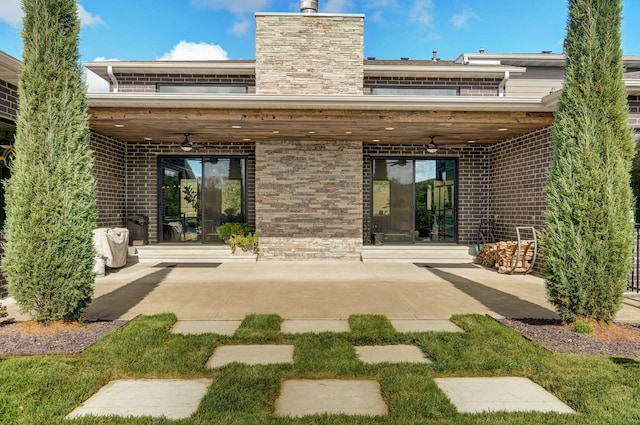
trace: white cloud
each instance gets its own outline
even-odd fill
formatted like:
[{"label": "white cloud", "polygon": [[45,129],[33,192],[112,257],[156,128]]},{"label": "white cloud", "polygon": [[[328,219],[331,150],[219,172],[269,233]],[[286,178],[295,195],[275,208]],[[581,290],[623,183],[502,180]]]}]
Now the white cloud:
[{"label": "white cloud", "polygon": [[192,3],[204,8],[226,10],[236,14],[247,13],[251,13],[263,11],[268,5],[272,3],[272,0],[192,0]]},{"label": "white cloud", "polygon": [[478,18],[478,15],[469,8],[465,8],[462,12],[453,16],[450,21],[455,27],[462,28],[466,28],[469,20],[473,18]]},{"label": "white cloud", "polygon": [[351,10],[353,6],[353,0],[329,0],[326,2],[321,2],[319,8],[321,12],[326,13],[345,13]]},{"label": "white cloud", "polygon": [[244,17],[241,17],[239,21],[235,22],[233,26],[229,31],[231,33],[238,36],[242,36],[247,34],[251,26],[251,22],[248,18]]},{"label": "white cloud", "polygon": [[382,11],[378,10],[379,11],[376,11],[367,18],[374,23],[381,24],[385,22]]},{"label": "white cloud", "polygon": [[434,18],[432,13],[433,5],[432,0],[415,0],[411,8],[410,15],[412,21],[425,26],[432,26]]},{"label": "white cloud", "polygon": [[[2,7],[0,7],[0,20],[8,23],[13,26],[18,26],[21,24],[24,14],[22,9],[20,0],[2,0]],[[105,23],[100,16],[90,13],[80,4],[78,4],[78,14],[82,26],[94,27],[98,25],[105,25]]]},{"label": "white cloud", "polygon": [[78,15],[80,19],[82,26],[90,27],[94,27],[100,25],[106,25],[106,24],[99,15],[95,15],[89,12],[80,4],[78,4]]},{"label": "white cloud", "polygon": [[182,40],[172,50],[166,53],[157,60],[228,60],[228,53],[218,45],[206,43],[199,43],[189,42]]},{"label": "white cloud", "polygon": [[19,26],[22,20],[23,13],[20,0],[2,0],[2,7],[0,7],[0,21],[3,21],[15,27]]}]

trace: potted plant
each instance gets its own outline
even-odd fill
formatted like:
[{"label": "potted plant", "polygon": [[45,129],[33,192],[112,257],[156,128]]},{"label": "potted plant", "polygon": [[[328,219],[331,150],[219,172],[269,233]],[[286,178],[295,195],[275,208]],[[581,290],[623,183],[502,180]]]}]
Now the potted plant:
[{"label": "potted plant", "polygon": [[257,253],[258,245],[258,237],[257,233],[253,233],[249,232],[247,235],[243,234],[231,235],[229,242],[231,248],[233,253],[237,255],[253,255]]},{"label": "potted plant", "polygon": [[229,244],[231,236],[235,236],[246,235],[250,233],[250,228],[248,224],[243,222],[226,222],[219,227],[218,231],[219,237],[223,240],[225,244]]}]

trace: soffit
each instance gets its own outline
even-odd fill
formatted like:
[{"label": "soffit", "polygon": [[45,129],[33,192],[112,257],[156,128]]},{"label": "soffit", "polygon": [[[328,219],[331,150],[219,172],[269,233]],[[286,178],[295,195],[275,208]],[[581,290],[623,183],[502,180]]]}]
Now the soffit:
[{"label": "soffit", "polygon": [[521,102],[521,110],[514,110],[515,103],[503,97],[503,104],[489,110],[478,107],[472,110],[462,104],[450,104],[434,108],[434,103],[419,102],[397,105],[363,96],[358,100],[351,98],[351,103],[337,102],[334,97],[328,96],[325,104],[312,103],[304,96],[288,101],[281,99],[277,102],[268,96],[260,102],[254,101],[253,105],[219,101],[187,104],[175,102],[172,106],[164,102],[120,101],[95,99],[91,94],[89,98],[91,129],[126,142],[142,142],[149,138],[156,142],[169,141],[178,143],[184,139],[183,133],[189,133],[193,141],[207,142],[224,141],[247,142],[270,140],[305,140],[360,141],[368,143],[425,143],[433,134],[440,145],[464,145],[470,143],[493,143],[549,126],[553,121],[553,113],[544,109],[538,101],[538,111],[529,103]]},{"label": "soffit", "polygon": [[17,86],[18,84],[20,68],[20,61],[0,50],[0,80],[3,80]]}]

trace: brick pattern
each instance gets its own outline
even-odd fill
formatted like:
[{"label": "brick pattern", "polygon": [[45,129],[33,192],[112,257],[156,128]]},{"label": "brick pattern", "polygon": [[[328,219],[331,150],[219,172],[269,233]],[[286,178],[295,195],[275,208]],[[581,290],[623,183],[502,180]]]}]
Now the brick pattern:
[{"label": "brick pattern", "polygon": [[362,244],[362,144],[358,142],[295,142],[289,141],[277,142],[256,142],[256,216],[260,242],[261,258],[285,260],[296,259],[360,259]]},{"label": "brick pattern", "polygon": [[364,19],[361,15],[289,14],[256,14],[256,94],[323,94],[362,95],[364,71],[363,58],[363,45]]},{"label": "brick pattern", "polygon": [[487,217],[489,203],[488,196],[489,182],[490,148],[479,146],[442,150],[436,154],[427,153],[426,145],[399,145],[365,144],[363,152],[363,212],[364,244],[371,244],[372,184],[371,168],[372,158],[398,158],[402,157],[432,159],[457,159],[458,167],[458,192],[457,243],[462,244],[474,244],[477,230],[480,220]]},{"label": "brick pattern", "polygon": [[365,94],[369,94],[372,87],[424,87],[447,88],[455,88],[459,90],[459,96],[498,96],[498,88],[501,80],[496,78],[452,78],[404,77],[374,76],[365,76],[364,81]]},{"label": "brick pattern", "polygon": [[140,92],[153,93],[157,91],[157,84],[193,84],[244,85],[249,87],[249,92],[252,92],[255,85],[255,76],[251,75],[227,75],[223,74],[219,75],[181,74],[148,74],[126,73],[115,74],[118,81],[119,92]]},{"label": "brick pattern", "polygon": [[[497,240],[516,240],[516,226],[534,226],[539,234],[544,228],[546,205],[546,198],[544,190],[548,175],[553,153],[553,141],[550,127],[526,135],[493,145],[491,149],[490,198],[490,218],[496,221],[495,235]],[[541,261],[538,260],[536,270],[542,271]],[[523,234],[524,238],[529,240],[530,236]]]},{"label": "brick pattern", "polygon": [[[126,144],[126,185],[127,189],[126,210],[126,216],[142,214],[149,216],[149,243],[158,243],[158,160],[160,156],[185,156],[179,145],[175,143],[161,142],[146,142]],[[254,145],[250,143],[212,142],[198,141],[198,150],[191,156],[235,156],[247,158],[247,220],[251,227],[255,227],[255,152]]]},{"label": "brick pattern", "polygon": [[90,141],[90,145],[93,152],[94,160],[93,167],[96,186],[97,227],[121,227],[126,226],[125,207],[126,196],[125,175],[125,145],[117,140],[92,131]]},{"label": "brick pattern", "polygon": [[6,118],[15,121],[17,116],[18,106],[18,90],[16,86],[3,80],[0,80],[0,117]]}]

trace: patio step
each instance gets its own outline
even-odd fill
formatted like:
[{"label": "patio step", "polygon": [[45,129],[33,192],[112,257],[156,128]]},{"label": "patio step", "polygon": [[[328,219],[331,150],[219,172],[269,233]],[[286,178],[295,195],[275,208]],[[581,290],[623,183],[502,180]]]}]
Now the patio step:
[{"label": "patio step", "polygon": [[436,244],[432,245],[394,245],[372,246],[364,246],[362,253],[362,262],[394,262],[417,263],[450,264],[461,264],[473,262],[474,257],[469,246],[452,244]]},{"label": "patio step", "polygon": [[231,252],[230,247],[225,245],[196,245],[164,244],[153,244],[155,245],[136,246],[134,255],[130,252],[128,262],[155,263],[165,262],[184,263],[217,263],[240,262],[256,262],[256,256],[237,256]]}]

